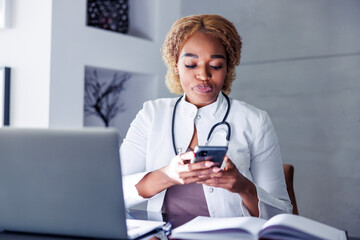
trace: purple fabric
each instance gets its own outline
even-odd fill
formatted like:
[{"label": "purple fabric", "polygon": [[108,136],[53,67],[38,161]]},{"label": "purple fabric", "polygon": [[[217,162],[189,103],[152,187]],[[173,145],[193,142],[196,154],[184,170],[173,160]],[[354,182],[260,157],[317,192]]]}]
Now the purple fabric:
[{"label": "purple fabric", "polygon": [[176,185],[169,188],[166,193],[163,205],[163,212],[172,215],[180,215],[203,216],[210,216],[209,213],[204,193],[203,189],[202,184],[192,183],[193,184],[180,185]]}]

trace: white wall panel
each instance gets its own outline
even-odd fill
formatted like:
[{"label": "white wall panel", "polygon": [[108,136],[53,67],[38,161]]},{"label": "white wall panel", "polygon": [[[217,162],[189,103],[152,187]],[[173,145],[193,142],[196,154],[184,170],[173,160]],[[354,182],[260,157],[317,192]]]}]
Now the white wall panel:
[{"label": "white wall panel", "polygon": [[11,25],[7,28],[0,30],[0,65],[4,66],[11,67],[10,122],[10,126],[25,127],[47,127],[49,124],[49,100],[50,66],[50,50],[51,46],[50,42],[51,34],[51,12],[52,2],[47,0],[35,0],[31,1],[23,0],[11,1],[11,7],[10,11]]},{"label": "white wall panel", "polygon": [[[164,84],[165,69],[161,57],[160,50],[164,36],[162,34],[163,25],[171,25],[165,19],[175,18],[179,8],[175,8],[166,12],[159,16],[158,12],[170,4],[165,1],[156,0],[143,5],[144,0],[129,1],[130,17],[129,23],[130,35],[122,34],[86,26],[86,0],[77,1],[69,0],[54,0],[52,22],[53,20],[51,54],[51,84],[50,107],[50,127],[67,127],[71,126],[78,127],[83,125],[84,73],[85,65],[142,74],[147,74],[153,76],[150,80],[156,85],[155,90],[149,92],[149,98],[155,98],[159,95],[158,88],[163,88]],[[152,27],[143,26],[141,30],[142,15],[146,15],[146,24]],[[137,105],[133,107],[138,109],[142,106]],[[140,37],[131,36],[137,33]],[[172,5],[177,5],[175,0]],[[131,26],[132,20],[135,26]],[[143,86],[149,86],[145,82]]]}]

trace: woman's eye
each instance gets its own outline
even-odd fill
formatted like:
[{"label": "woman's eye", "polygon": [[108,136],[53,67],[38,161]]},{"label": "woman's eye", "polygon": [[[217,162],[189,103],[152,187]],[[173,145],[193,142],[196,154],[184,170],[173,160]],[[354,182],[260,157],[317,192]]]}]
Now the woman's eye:
[{"label": "woman's eye", "polygon": [[196,67],[196,65],[186,65],[185,63],[185,67],[188,68],[192,69]]},{"label": "woman's eye", "polygon": [[221,65],[219,66],[211,66],[212,69],[217,70],[222,68],[224,66]]}]

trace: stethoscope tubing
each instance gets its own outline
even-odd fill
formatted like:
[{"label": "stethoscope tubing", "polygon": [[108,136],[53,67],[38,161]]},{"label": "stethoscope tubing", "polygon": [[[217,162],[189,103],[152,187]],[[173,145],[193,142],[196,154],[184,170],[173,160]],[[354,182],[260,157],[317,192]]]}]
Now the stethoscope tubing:
[{"label": "stethoscope tubing", "polygon": [[[230,108],[231,106],[229,97],[225,94],[223,94],[225,98],[227,101],[228,107],[227,105],[227,110],[222,121],[217,123],[214,125],[212,127],[209,132],[207,139],[207,144],[215,128],[221,125],[226,125],[228,130],[226,138],[226,139],[229,144],[231,133],[231,129],[230,125],[226,120],[230,111]],[[175,138],[175,134],[174,130],[175,126],[175,119],[177,107],[178,104],[181,100],[183,96],[180,96],[178,100],[176,102],[174,106],[173,114],[172,119],[172,127],[171,131],[172,135],[172,142],[175,155],[179,154],[178,153],[176,149]]]}]

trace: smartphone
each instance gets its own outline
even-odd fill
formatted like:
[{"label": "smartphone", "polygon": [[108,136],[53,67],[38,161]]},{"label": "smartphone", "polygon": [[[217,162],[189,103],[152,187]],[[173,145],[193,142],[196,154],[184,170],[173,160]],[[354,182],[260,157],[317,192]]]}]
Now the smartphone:
[{"label": "smartphone", "polygon": [[227,146],[196,146],[194,150],[195,156],[191,161],[191,163],[201,162],[207,160],[212,161],[216,164],[213,166],[217,166],[220,167],[227,152],[228,148]]}]

